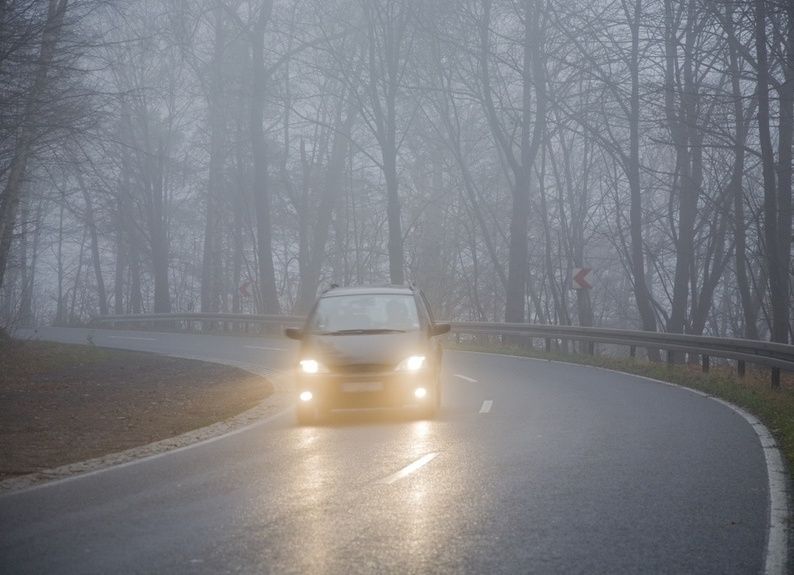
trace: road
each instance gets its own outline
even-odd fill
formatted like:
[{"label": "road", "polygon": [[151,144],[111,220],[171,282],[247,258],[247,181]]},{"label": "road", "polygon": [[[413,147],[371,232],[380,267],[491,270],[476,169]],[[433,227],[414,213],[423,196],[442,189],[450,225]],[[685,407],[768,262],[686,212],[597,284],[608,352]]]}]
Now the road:
[{"label": "road", "polygon": [[[241,432],[162,456],[0,497],[0,572],[13,573],[760,573],[764,568],[770,497],[764,455],[757,434],[741,416],[722,404],[686,390],[635,377],[579,366],[486,354],[448,351],[445,356],[443,411],[435,421],[416,421],[402,414],[345,413],[320,426],[298,427],[290,410]],[[93,343],[284,369],[295,357],[288,341],[93,330]],[[42,330],[43,338],[85,341],[86,330]]]}]

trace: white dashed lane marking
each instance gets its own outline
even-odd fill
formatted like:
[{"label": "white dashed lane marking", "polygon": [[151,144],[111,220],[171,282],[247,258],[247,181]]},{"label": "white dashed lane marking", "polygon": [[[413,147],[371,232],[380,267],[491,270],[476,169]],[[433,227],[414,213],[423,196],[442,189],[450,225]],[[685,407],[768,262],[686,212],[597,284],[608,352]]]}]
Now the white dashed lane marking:
[{"label": "white dashed lane marking", "polygon": [[440,454],[437,452],[433,452],[427,454],[405,467],[393,474],[381,480],[380,483],[387,484],[392,484],[412,474],[431,461]]},{"label": "white dashed lane marking", "polygon": [[493,404],[493,400],[485,400],[482,405],[479,411],[479,413],[483,414],[488,413],[490,412]]},{"label": "white dashed lane marking", "polygon": [[111,339],[131,340],[138,341],[157,341],[157,338],[145,337],[123,336],[107,336]]},{"label": "white dashed lane marking", "polygon": [[473,383],[477,383],[479,381],[477,380],[461,374],[455,374],[454,376],[465,381]]}]

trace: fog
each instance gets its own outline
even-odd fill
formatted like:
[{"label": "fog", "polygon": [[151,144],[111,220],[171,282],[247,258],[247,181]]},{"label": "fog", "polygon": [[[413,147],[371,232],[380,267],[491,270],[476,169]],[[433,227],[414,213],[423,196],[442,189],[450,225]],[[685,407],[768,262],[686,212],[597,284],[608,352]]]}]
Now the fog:
[{"label": "fog", "polygon": [[[786,0],[272,0],[4,0],[0,10],[0,326],[83,323],[98,315],[174,311],[302,314],[328,284],[414,283],[424,290],[439,318],[604,326],[790,341],[792,286],[792,129],[794,125],[794,6]],[[580,269],[592,268],[584,277],[592,289],[572,289]]]}]

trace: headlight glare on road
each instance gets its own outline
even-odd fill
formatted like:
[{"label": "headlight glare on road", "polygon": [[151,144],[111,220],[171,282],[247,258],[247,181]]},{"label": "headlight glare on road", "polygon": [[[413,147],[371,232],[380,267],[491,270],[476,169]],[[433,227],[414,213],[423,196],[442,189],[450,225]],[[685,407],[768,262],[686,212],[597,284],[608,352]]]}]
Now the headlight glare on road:
[{"label": "headlight glare on road", "polygon": [[308,391],[302,391],[299,396],[300,400],[304,402],[308,402],[312,400],[313,396],[312,392]]},{"label": "headlight glare on road", "polygon": [[396,371],[401,371],[414,372],[418,371],[424,367],[426,358],[421,355],[416,355],[408,357],[404,360],[396,367]]},{"label": "headlight glare on road", "polygon": [[420,387],[415,389],[414,394],[417,399],[424,399],[427,395],[427,391],[424,387]]},{"label": "headlight glare on road", "polygon": [[301,372],[305,374],[314,374],[326,372],[328,370],[321,364],[313,359],[304,359],[299,362]]}]

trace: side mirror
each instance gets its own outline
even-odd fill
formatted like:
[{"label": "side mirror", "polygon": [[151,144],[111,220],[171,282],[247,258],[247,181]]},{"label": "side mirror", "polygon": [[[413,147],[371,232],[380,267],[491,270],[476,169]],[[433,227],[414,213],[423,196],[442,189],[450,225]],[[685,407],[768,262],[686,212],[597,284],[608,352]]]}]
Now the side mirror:
[{"label": "side mirror", "polygon": [[452,326],[448,323],[436,323],[431,326],[430,331],[430,336],[437,336],[445,334],[449,332]]},{"label": "side mirror", "polygon": [[284,332],[287,338],[295,340],[302,340],[302,331],[297,328],[285,328]]}]

